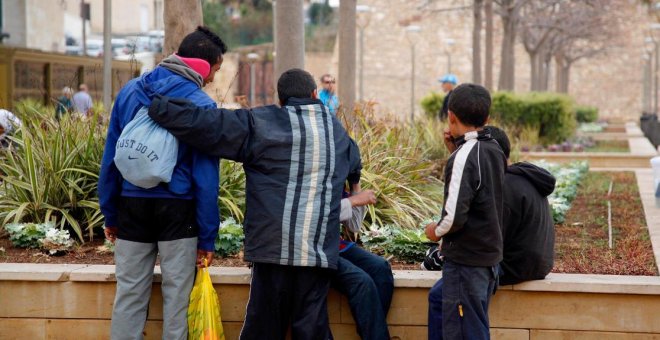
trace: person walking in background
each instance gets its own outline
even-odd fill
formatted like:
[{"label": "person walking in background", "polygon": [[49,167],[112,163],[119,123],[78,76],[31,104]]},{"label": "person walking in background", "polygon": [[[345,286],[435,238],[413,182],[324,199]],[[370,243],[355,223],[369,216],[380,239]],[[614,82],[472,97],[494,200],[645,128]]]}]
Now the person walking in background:
[{"label": "person walking in background", "polygon": [[321,89],[318,93],[318,97],[325,106],[329,108],[329,112],[336,115],[339,104],[338,98],[335,92],[335,78],[329,74],[325,74],[320,78],[321,84]]},{"label": "person walking in background", "polygon": [[217,202],[219,182],[219,158],[205,155],[182,143],[178,144],[177,158],[170,181],[148,189],[135,186],[123,178],[114,161],[117,145],[133,145],[135,141],[120,139],[121,133],[134,118],[138,111],[149,106],[154,96],[161,95],[184,97],[205,108],[216,108],[216,104],[201,88],[213,81],[215,73],[221,66],[227,47],[219,37],[204,27],[199,27],[183,39],[176,53],[165,58],[154,70],[128,82],[118,94],[111,115],[99,179],[99,204],[105,219],[105,237],[115,244],[115,255],[117,287],[111,322],[111,339],[141,339],[147,316],[155,264],[158,255],[162,274],[163,316],[163,339],[185,340],[188,335],[187,311],[195,274],[195,264],[210,263],[213,257],[215,240],[218,234],[219,214]]},{"label": "person walking in background", "polygon": [[79,87],[79,91],[73,95],[73,107],[75,111],[79,114],[84,117],[88,117],[91,113],[93,106],[92,98],[89,94],[87,85],[83,83]]},{"label": "person walking in background", "polygon": [[72,97],[73,95],[73,90],[67,86],[62,89],[62,95],[57,98],[56,119],[59,121],[63,115],[72,111],[73,107]]},{"label": "person walking in background", "polygon": [[443,104],[439,113],[439,117],[441,121],[446,121],[448,114],[448,108],[449,98],[453,90],[456,86],[458,81],[456,75],[449,73],[439,79],[442,89],[445,94],[445,96],[443,100]]}]

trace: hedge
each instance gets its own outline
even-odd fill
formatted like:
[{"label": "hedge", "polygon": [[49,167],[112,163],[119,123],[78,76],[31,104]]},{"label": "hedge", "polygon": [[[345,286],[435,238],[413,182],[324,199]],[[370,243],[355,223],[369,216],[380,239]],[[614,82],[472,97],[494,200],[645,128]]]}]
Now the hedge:
[{"label": "hedge", "polygon": [[539,130],[539,138],[541,142],[545,144],[554,143],[559,143],[572,136],[576,126],[575,112],[573,108],[573,101],[569,96],[551,93],[539,93],[517,94],[506,92],[497,92],[492,95],[493,101],[491,109],[491,116],[497,120],[502,124],[507,125],[529,126]]},{"label": "hedge", "polygon": [[431,92],[426,96],[422,98],[420,104],[425,114],[430,118],[438,118],[440,110],[441,110],[445,95],[437,92]]},{"label": "hedge", "polygon": [[[527,126],[539,130],[539,140],[544,144],[559,143],[572,136],[576,126],[576,115],[585,121],[595,121],[597,117],[597,108],[583,106],[574,108],[572,98],[566,95],[551,93],[535,93],[517,94],[509,92],[494,92],[492,96],[491,117],[503,125]],[[421,105],[425,113],[430,117],[436,117],[442,105],[444,94],[430,93],[421,100]]]},{"label": "hedge", "polygon": [[596,122],[598,118],[598,108],[590,106],[576,106],[575,109],[576,117],[577,121],[583,123],[587,123]]}]

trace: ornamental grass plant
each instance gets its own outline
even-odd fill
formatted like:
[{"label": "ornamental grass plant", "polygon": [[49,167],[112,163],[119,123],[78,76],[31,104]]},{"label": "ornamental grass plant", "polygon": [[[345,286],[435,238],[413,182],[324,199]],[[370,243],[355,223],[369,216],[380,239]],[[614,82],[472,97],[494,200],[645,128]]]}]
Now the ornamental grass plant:
[{"label": "ornamental grass plant", "polygon": [[86,232],[92,239],[95,228],[102,226],[103,218],[100,212],[96,191],[100,162],[102,154],[106,127],[98,122],[98,116],[83,120],[72,115],[66,115],[57,122],[53,109],[34,101],[27,100],[17,103],[15,113],[22,121],[22,125],[10,138],[10,146],[0,150],[0,167],[3,194],[0,198],[0,220],[3,224],[23,222],[42,223],[48,221],[54,222],[60,229],[69,227],[81,242]]},{"label": "ornamental grass plant", "polygon": [[420,222],[440,212],[443,196],[443,185],[438,175],[442,173],[447,152],[442,142],[442,133],[444,126],[437,120],[423,118],[411,124],[399,121],[390,117],[383,119],[375,119],[373,106],[367,105],[355,110],[353,117],[344,119],[349,127],[348,132],[359,146],[363,165],[361,183],[362,189],[373,189],[376,193],[378,201],[375,205],[369,206],[365,224],[376,227],[391,224],[404,228],[417,228]]}]

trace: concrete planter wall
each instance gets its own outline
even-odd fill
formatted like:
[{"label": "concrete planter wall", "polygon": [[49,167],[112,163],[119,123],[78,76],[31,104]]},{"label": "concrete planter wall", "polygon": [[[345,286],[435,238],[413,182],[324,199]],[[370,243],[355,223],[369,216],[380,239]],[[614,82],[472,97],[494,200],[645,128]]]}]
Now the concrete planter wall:
[{"label": "concrete planter wall", "polygon": [[[492,302],[490,319],[493,339],[660,339],[660,277],[552,274],[546,280],[530,282],[514,286],[504,286],[499,289]],[[108,339],[111,313],[115,289],[114,266],[78,265],[1,264],[0,269],[0,339]],[[404,339],[426,339],[428,289],[440,278],[440,272],[395,271],[396,290],[388,317],[392,335]],[[240,331],[249,292],[249,270],[245,268],[212,268],[212,277],[221,301],[223,325],[228,339],[236,339]],[[346,299],[332,290],[328,302],[331,326],[336,339],[358,339]],[[160,275],[156,273],[145,339],[161,339],[162,303],[159,286]]]}]

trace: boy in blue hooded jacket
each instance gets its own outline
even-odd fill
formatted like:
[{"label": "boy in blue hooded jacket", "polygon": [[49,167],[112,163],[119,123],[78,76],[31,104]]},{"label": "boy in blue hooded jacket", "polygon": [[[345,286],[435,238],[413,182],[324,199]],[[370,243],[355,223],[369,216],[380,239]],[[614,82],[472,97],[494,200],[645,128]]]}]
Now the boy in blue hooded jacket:
[{"label": "boy in blue hooded jacket", "polygon": [[216,108],[216,104],[201,88],[213,81],[215,72],[219,69],[227,48],[219,37],[205,28],[199,27],[183,39],[177,53],[166,58],[152,71],[130,81],[118,94],[111,115],[99,179],[99,199],[101,210],[105,217],[105,234],[107,239],[115,243],[115,255],[117,288],[113,310],[111,330],[111,339],[141,339],[147,315],[156,258],[159,254],[162,273],[163,314],[163,339],[187,339],[187,313],[189,294],[193,285],[196,263],[210,262],[213,256],[215,239],[218,233],[219,217],[217,202],[219,179],[219,158],[205,155],[184,144],[179,144],[177,162],[170,181],[149,189],[140,188],[124,180],[113,161],[117,142],[122,131],[142,107],[148,107],[155,95],[183,97],[205,108]]}]

